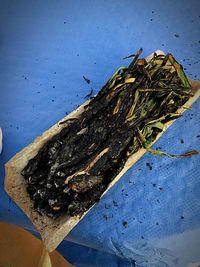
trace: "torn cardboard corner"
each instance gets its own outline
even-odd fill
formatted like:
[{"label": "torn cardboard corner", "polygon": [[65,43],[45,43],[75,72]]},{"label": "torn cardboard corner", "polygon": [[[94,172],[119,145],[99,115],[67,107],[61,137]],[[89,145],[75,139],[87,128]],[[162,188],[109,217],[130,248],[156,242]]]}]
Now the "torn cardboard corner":
[{"label": "torn cardboard corner", "polygon": [[[51,218],[45,215],[41,215],[33,208],[33,204],[27,192],[24,178],[21,174],[21,172],[27,164],[29,160],[33,158],[38,152],[41,147],[51,138],[65,127],[65,125],[59,123],[68,119],[77,117],[84,111],[84,107],[90,102],[86,101],[84,104],[49,129],[36,139],[33,143],[26,147],[12,158],[11,160],[7,162],[5,168],[6,172],[5,181],[5,190],[10,196],[19,206],[22,209],[32,222],[40,234],[45,245],[48,251],[53,251],[65,237],[74,227],[87,213],[89,209],[81,216],[75,216],[71,217],[67,215],[64,215],[56,219]],[[123,168],[117,176],[113,180],[103,194],[104,195],[122,176],[129,168],[143,156],[146,151],[143,147],[135,153],[129,156]],[[184,112],[186,108],[190,108],[200,95],[200,82],[194,81],[190,81],[194,95],[184,104],[184,107],[179,108],[176,112],[180,114]],[[157,135],[155,142],[163,133],[175,120],[165,123],[165,130]],[[163,54],[163,51],[156,51],[157,54]],[[150,60],[153,55],[152,53],[146,60]]]}]

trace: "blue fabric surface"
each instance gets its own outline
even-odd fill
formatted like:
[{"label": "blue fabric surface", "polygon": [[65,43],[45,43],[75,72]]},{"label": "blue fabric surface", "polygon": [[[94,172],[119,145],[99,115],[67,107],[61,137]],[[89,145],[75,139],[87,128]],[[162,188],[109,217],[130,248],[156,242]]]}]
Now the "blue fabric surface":
[{"label": "blue fabric surface", "polygon": [[[145,56],[158,49],[162,49],[166,52],[172,52],[183,65],[187,75],[195,79],[200,79],[200,2],[196,0],[162,1],[129,0],[87,1],[13,1],[0,0],[0,121],[4,136],[4,148],[0,160],[0,220],[16,224],[34,232],[34,227],[20,209],[12,202],[4,191],[4,163],[16,153],[64,116],[85,101],[84,96],[93,88],[95,94],[119,66],[129,64],[130,60],[121,60],[125,56],[131,54],[143,47]],[[79,267],[88,266],[100,267],[130,266],[151,267],[176,266],[183,267],[200,259],[200,155],[183,159],[174,159],[153,156],[148,153],[135,164],[71,232],[58,248],[66,258]],[[191,111],[187,111],[162,137],[154,146],[173,154],[183,153],[192,149],[199,149],[200,141],[200,101],[197,101]],[[91,80],[91,87],[82,79],[83,75]],[[152,171],[147,164],[152,165]]]}]

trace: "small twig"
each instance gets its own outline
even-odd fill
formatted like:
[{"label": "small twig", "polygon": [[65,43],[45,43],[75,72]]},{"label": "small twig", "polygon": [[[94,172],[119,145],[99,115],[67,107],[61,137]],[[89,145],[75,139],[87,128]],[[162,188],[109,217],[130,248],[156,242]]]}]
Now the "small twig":
[{"label": "small twig", "polygon": [[90,84],[90,80],[84,76],[83,75],[83,79],[89,84]]},{"label": "small twig", "polygon": [[123,60],[126,59],[133,57],[135,57],[135,54],[130,54],[132,55],[129,55],[123,58]]},{"label": "small twig", "polygon": [[89,97],[93,94],[93,89],[92,87],[90,91],[84,98],[85,99]]}]

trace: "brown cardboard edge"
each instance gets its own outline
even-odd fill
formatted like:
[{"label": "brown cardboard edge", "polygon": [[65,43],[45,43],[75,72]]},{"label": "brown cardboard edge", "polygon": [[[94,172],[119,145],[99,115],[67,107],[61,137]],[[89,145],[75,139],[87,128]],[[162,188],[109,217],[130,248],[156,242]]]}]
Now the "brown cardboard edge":
[{"label": "brown cardboard edge", "polygon": [[[22,169],[25,167],[29,160],[35,156],[44,143],[66,126],[60,123],[67,119],[76,117],[80,115],[84,110],[84,106],[88,104],[89,101],[87,101],[77,109],[61,120],[56,124],[46,131],[29,145],[19,152],[5,164],[5,185],[4,183],[5,190],[8,194],[24,212],[28,217],[31,221],[41,236],[45,246],[49,252],[53,251],[64,238],[71,229],[78,223],[80,216],[74,216],[71,221],[69,216],[62,216],[62,218],[55,220],[45,215],[41,215],[33,209],[33,205],[31,200],[26,190],[24,178],[21,174]],[[62,229],[69,229],[67,232]]]},{"label": "brown cardboard edge", "polygon": [[[59,124],[60,122],[70,118],[76,117],[83,112],[84,106],[88,104],[89,101],[87,101],[76,110],[71,113],[37,138],[36,138],[34,142],[26,147],[18,153],[10,160],[6,163],[5,168],[6,173],[5,178],[5,190],[10,196],[18,205],[22,209],[32,222],[35,227],[41,235],[43,240],[44,244],[49,252],[53,251],[65,237],[74,227],[87,213],[90,209],[81,216],[68,217],[70,216],[62,216],[61,218],[54,220],[45,215],[41,216],[38,212],[33,209],[32,203],[26,191],[24,179],[21,174],[21,170],[25,167],[28,161],[35,156],[42,145],[50,138],[61,130],[64,126],[63,124]],[[129,157],[123,169],[115,178],[110,184],[102,196],[116,183],[127,170],[143,156],[146,150],[142,148],[136,153]],[[200,94],[200,90],[196,90],[200,88],[200,82],[196,81],[190,81],[193,88],[196,94],[188,100],[184,107],[190,107],[196,101]],[[175,120],[165,123],[165,130],[159,134],[154,142],[155,143],[171,124],[172,125]],[[176,112],[183,113],[186,109],[182,107]]]}]

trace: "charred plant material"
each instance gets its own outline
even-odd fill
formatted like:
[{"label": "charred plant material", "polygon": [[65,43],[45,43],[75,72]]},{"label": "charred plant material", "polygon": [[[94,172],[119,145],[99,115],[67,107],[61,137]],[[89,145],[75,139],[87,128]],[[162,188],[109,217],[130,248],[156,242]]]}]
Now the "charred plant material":
[{"label": "charred plant material", "polygon": [[[144,59],[138,59],[142,51],[141,49],[135,56],[128,68],[124,67],[119,68],[106,84],[85,108],[85,110],[78,118],[66,120],[64,128],[43,146],[35,157],[29,161],[22,173],[26,181],[27,190],[34,203],[34,207],[40,212],[56,218],[63,214],[80,215],[94,204],[99,199],[110,183],[123,167],[128,157],[143,147],[155,154],[166,155],[166,153],[157,151],[150,148],[158,133],[164,130],[164,123],[178,117],[176,110],[187,101],[191,95],[190,85],[183,71],[182,66],[178,64],[171,54],[163,55],[154,54],[153,58],[148,62]],[[193,151],[180,156],[186,156],[197,153]]]}]

